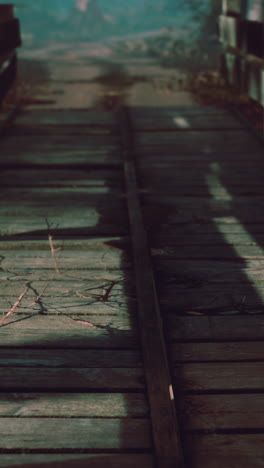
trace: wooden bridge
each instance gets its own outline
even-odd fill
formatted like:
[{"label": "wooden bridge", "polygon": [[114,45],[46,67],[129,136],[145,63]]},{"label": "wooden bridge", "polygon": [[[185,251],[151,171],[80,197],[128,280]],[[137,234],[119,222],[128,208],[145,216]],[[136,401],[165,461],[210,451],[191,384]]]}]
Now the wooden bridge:
[{"label": "wooden bridge", "polygon": [[51,468],[86,467],[139,468],[261,468],[264,460],[264,341],[263,252],[264,231],[263,144],[247,127],[227,110],[194,105],[153,108],[121,106],[116,112],[93,110],[37,110],[18,112],[16,118],[6,126],[0,140],[1,196],[0,202],[1,316],[0,341],[0,467]]}]

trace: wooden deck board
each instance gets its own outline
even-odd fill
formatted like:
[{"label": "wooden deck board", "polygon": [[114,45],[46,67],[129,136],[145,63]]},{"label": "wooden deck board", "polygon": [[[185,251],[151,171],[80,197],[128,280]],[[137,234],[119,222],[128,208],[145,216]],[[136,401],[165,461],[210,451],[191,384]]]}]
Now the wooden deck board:
[{"label": "wooden deck board", "polygon": [[91,111],[77,111],[72,109],[66,113],[64,110],[60,111],[56,110],[44,110],[24,111],[18,114],[15,123],[20,124],[33,126],[37,125],[43,126],[48,125],[71,125],[69,126],[76,125],[80,126],[82,125],[87,126],[98,127],[105,126],[109,129],[109,125],[115,125],[115,119],[112,112],[107,112],[99,111],[101,112]]},{"label": "wooden deck board", "polygon": [[72,170],[60,170],[56,169],[52,170],[42,169],[43,170],[28,169],[22,173],[16,169],[1,171],[0,178],[1,187],[6,187],[14,189],[20,187],[37,187],[54,189],[55,188],[65,189],[76,188],[74,189],[83,188],[103,187],[111,189],[116,188],[123,189],[122,176],[121,170],[115,167],[105,170],[102,166],[102,169],[82,170],[78,169]]},{"label": "wooden deck board", "polygon": [[94,450],[105,449],[150,449],[151,445],[150,426],[147,420],[128,419],[124,425],[119,419],[94,419],[86,418],[74,419],[66,418],[63,425],[61,418],[51,418],[47,419],[37,418],[9,418],[0,419],[0,428],[2,425],[1,449],[19,449],[25,450],[33,449],[58,450],[67,447],[68,450],[73,449],[89,449]]},{"label": "wooden deck board", "polygon": [[138,147],[149,152],[153,146],[156,146],[156,150],[160,147],[164,153],[164,145],[167,146],[174,145],[174,152],[191,153],[195,152],[198,153],[214,153],[220,147],[223,152],[239,153],[249,151],[261,151],[261,143],[247,130],[233,131],[218,130],[220,131],[209,131],[169,132],[160,132],[156,131],[155,133],[147,132],[137,134],[136,142]]},{"label": "wooden deck board", "polygon": [[6,455],[0,454],[0,468],[47,468],[52,466],[52,468],[88,468],[101,468],[105,466],[109,468],[136,468],[140,467],[149,468],[154,468],[154,458],[152,455],[138,454],[93,454],[63,454],[65,455],[55,454],[51,455],[45,454],[36,455],[32,454],[22,454],[15,455]]},{"label": "wooden deck board", "polygon": [[[139,113],[134,117],[134,130],[138,132],[155,131],[183,130],[190,131],[188,130],[206,129],[204,130],[213,129],[241,129],[242,125],[240,122],[230,115],[226,113],[216,113],[213,115],[202,113],[189,113],[183,110],[181,111],[175,109],[175,112],[154,114],[149,112],[144,115]],[[131,114],[135,114],[135,111]]]},{"label": "wooden deck board", "polygon": [[264,394],[252,394],[235,394],[199,395],[184,396],[180,404],[181,421],[185,431],[240,431],[260,430],[264,431]]},{"label": "wooden deck board", "polygon": [[65,415],[69,418],[82,418],[86,417],[93,418],[146,418],[149,416],[149,411],[146,396],[140,393],[42,393],[0,393],[0,417],[15,417],[19,418],[36,417],[65,417]]},{"label": "wooden deck board", "polygon": [[87,317],[79,316],[74,320],[64,315],[50,315],[44,316],[39,314],[27,315],[15,315],[7,320],[0,329],[0,334],[1,338],[0,343],[1,347],[17,348],[54,349],[66,348],[73,349],[110,349],[139,348],[139,343],[138,332],[131,319],[117,318],[113,315],[101,317],[97,315],[95,308],[95,315]]},{"label": "wooden deck board", "polygon": [[174,384],[177,391],[185,392],[226,391],[264,391],[264,362],[249,362],[238,362],[234,363],[218,363],[217,365],[214,363],[191,363],[179,364],[174,367],[174,375],[175,379]]},{"label": "wooden deck board", "polygon": [[[139,340],[135,296],[122,175],[121,149],[113,114],[46,111],[23,113],[2,141],[0,162],[3,199],[0,208],[0,229],[1,281],[0,310],[3,317],[30,280],[31,288],[26,301],[0,328],[1,366],[0,427],[4,435],[1,440],[0,453],[0,466],[63,467],[90,467],[154,468],[153,457],[135,452],[152,452],[151,429]],[[259,142],[226,111],[196,106],[198,108],[153,110],[133,109],[132,114],[136,135],[140,186],[139,191],[152,248],[152,258],[155,270],[174,377],[174,388],[179,398],[179,412],[183,426],[188,468],[237,468],[237,459],[241,467],[259,468],[263,459],[263,365],[264,315],[245,315],[262,312],[263,300],[262,281],[264,226],[262,219],[264,200],[262,185],[263,152]],[[53,235],[55,247],[64,247],[56,254],[61,274],[56,274],[48,240],[48,234]],[[31,304],[51,279],[43,299],[49,308],[42,315],[38,304]],[[101,300],[110,281],[115,282],[106,301]],[[196,314],[240,313],[244,315],[204,316]]]},{"label": "wooden deck board", "polygon": [[70,368],[74,367],[79,368],[98,368],[96,367],[109,368],[115,367],[118,368],[135,368],[142,367],[142,361],[140,353],[134,350],[112,350],[111,352],[104,350],[93,350],[85,351],[75,350],[74,353],[70,350],[31,350],[8,350],[2,349],[0,359],[0,368],[11,368],[15,367],[40,368],[50,367],[59,368]]},{"label": "wooden deck board", "polygon": [[179,342],[202,341],[249,341],[264,340],[264,315],[257,315],[253,317],[249,315],[230,316],[209,316],[205,317],[201,316],[179,316],[172,314],[167,314],[166,319],[166,327],[171,341]]},{"label": "wooden deck board", "polygon": [[186,437],[185,441],[186,449],[186,457],[189,468],[221,468],[224,466],[230,468],[237,468],[237,466],[244,468],[262,468],[264,455],[264,434],[245,434],[247,435],[226,434],[222,435],[218,434],[211,434],[209,435],[193,435]]},{"label": "wooden deck board", "polygon": [[61,368],[63,367],[56,368],[52,367],[38,368],[16,367],[1,368],[1,375],[0,390],[3,391],[52,391],[83,391],[88,392],[98,390],[108,391],[133,390],[145,390],[144,372],[142,368],[96,368],[92,367],[80,368]]},{"label": "wooden deck board", "polygon": [[184,362],[195,362],[197,363],[202,362],[220,362],[229,361],[233,362],[246,361],[264,361],[264,351],[263,342],[245,342],[243,344],[235,342],[221,343],[175,343],[170,346],[171,363]]}]

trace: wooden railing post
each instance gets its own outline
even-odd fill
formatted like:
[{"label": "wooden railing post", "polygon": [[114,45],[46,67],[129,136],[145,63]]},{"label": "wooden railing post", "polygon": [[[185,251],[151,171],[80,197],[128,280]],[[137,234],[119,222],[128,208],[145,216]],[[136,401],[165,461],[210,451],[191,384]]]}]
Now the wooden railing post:
[{"label": "wooden railing post", "polygon": [[234,85],[241,91],[245,92],[254,100],[264,106],[264,9],[264,0],[222,0],[222,14],[220,17],[220,39],[223,45],[224,52],[223,57],[224,63],[223,68],[226,73],[226,78],[229,84]]},{"label": "wooden railing post", "polygon": [[17,63],[16,48],[21,45],[20,30],[19,21],[14,16],[14,9],[12,4],[4,4],[0,6],[0,105],[14,82],[17,74]]}]

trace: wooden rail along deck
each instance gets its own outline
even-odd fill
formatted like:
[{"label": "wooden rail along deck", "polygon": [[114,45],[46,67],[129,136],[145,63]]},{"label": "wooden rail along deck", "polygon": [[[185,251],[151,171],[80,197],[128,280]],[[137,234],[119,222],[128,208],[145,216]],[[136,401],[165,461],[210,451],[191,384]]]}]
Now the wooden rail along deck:
[{"label": "wooden rail along deck", "polygon": [[234,85],[242,92],[247,94],[264,107],[264,4],[263,0],[222,0],[223,12],[220,18],[220,36],[224,49],[224,73],[230,85]]},{"label": "wooden rail along deck", "polygon": [[21,45],[19,22],[14,16],[13,11],[13,6],[8,4],[0,5],[0,105],[13,83],[16,77],[17,63],[16,48]]},{"label": "wooden rail along deck", "polygon": [[0,279],[1,283],[0,362],[0,468],[105,468],[261,468],[264,460],[264,332],[263,253],[264,231],[263,146],[248,129],[225,110],[198,106],[151,108],[121,108],[119,113],[90,110],[40,110],[20,112],[12,124],[7,126],[0,139]]}]

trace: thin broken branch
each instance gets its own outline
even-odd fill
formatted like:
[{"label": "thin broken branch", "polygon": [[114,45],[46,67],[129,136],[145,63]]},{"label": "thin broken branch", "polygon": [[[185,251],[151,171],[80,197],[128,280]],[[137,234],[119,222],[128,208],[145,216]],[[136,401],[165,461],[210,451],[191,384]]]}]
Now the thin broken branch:
[{"label": "thin broken branch", "polygon": [[61,247],[55,249],[53,245],[53,236],[49,235],[48,237],[49,243],[50,248],[53,260],[54,260],[55,268],[57,274],[60,274],[60,272],[57,259],[55,254],[56,254],[57,251],[61,250]]},{"label": "thin broken branch", "polygon": [[27,284],[24,290],[21,294],[16,302],[11,308],[8,312],[0,321],[0,327],[6,319],[15,313],[15,312],[20,306],[30,287],[30,284]]}]

